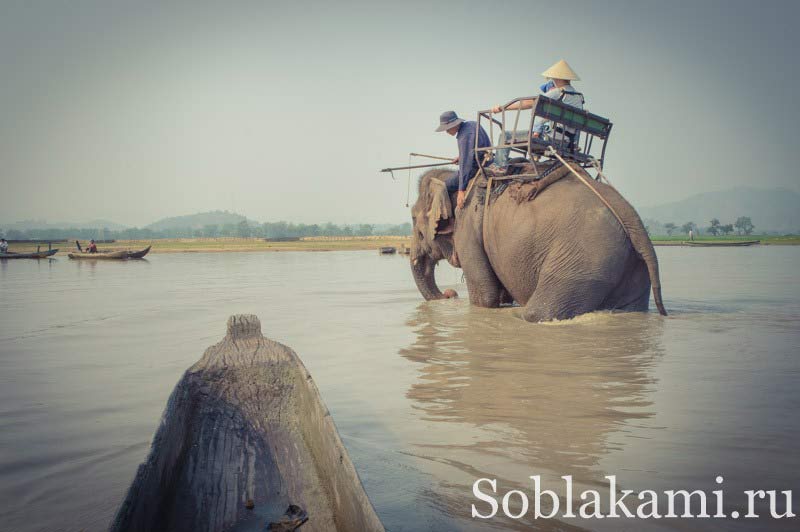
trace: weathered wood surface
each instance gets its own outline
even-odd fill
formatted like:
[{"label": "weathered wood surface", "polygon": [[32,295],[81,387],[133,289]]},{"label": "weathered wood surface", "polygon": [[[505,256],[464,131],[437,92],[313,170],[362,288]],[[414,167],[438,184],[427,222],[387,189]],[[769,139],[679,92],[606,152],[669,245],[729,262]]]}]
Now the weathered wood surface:
[{"label": "weathered wood surface", "polygon": [[7,253],[0,253],[0,259],[38,259],[47,258],[57,253],[59,249],[52,249],[47,251],[24,253],[9,252]]},{"label": "weathered wood surface", "polygon": [[291,503],[300,507],[309,516],[300,531],[383,531],[383,526],[374,511],[313,380],[297,355],[288,347],[263,337],[257,316],[239,315],[230,317],[225,340],[209,348],[200,361],[187,370],[170,397],[147,459],[140,467],[111,526],[111,531],[179,531],[264,530],[269,523],[278,522]]},{"label": "weathered wood surface", "polygon": [[128,258],[131,259],[140,259],[147,255],[151,249],[152,246],[147,246],[146,248],[136,251],[128,251]]},{"label": "weathered wood surface", "polygon": [[140,259],[147,255],[151,249],[151,245],[136,251],[125,250],[111,251],[99,251],[95,253],[83,252],[73,252],[68,254],[69,258],[74,259],[110,260]]},{"label": "weathered wood surface", "polygon": [[116,251],[114,252],[98,252],[94,253],[84,252],[74,252],[68,253],[68,257],[71,259],[106,260],[128,260],[128,251]]}]

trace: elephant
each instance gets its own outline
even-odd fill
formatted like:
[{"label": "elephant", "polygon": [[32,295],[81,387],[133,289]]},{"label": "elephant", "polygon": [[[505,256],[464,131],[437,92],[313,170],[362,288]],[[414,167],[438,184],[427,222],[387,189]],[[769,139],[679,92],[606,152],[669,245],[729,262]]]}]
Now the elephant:
[{"label": "elephant", "polygon": [[454,173],[440,168],[429,171],[420,176],[417,201],[412,208],[411,270],[417,287],[426,301],[457,296],[451,289],[442,294],[435,283],[435,266],[442,258],[463,270],[471,304],[491,308],[514,302],[521,306],[523,319],[534,322],[568,319],[597,310],[630,311],[648,311],[651,285],[656,306],[662,315],[666,315],[662,300],[657,257],[647,232],[634,208],[612,186],[595,181],[578,165],[572,165],[573,170],[585,176],[584,182],[564,167],[563,176],[539,192],[533,200],[521,201],[507,190],[498,196],[490,194],[491,202],[485,201],[487,180],[481,172],[473,179],[463,208],[451,209],[455,201],[443,191],[443,181]]}]

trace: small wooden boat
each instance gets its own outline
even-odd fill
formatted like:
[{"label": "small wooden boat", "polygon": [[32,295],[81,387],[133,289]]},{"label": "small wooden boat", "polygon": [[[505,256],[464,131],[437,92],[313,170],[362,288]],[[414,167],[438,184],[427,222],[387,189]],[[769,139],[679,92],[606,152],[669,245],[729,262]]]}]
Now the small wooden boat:
[{"label": "small wooden boat", "polygon": [[137,251],[122,250],[118,251],[99,251],[95,253],[90,253],[83,251],[70,253],[68,254],[69,258],[74,259],[110,260],[140,259],[147,255],[151,249],[151,245],[141,250]]},{"label": "small wooden boat", "polygon": [[45,251],[26,253],[18,253],[12,252],[0,253],[0,259],[40,259],[47,258],[57,253],[59,249],[53,249]]},{"label": "small wooden boat", "polygon": [[90,252],[73,252],[68,254],[69,259],[79,259],[102,260],[127,260],[129,251],[121,251],[88,253]]},{"label": "small wooden boat", "polygon": [[140,259],[147,255],[151,249],[151,245],[141,250],[133,252],[128,251],[128,258],[131,259]]},{"label": "small wooden boat", "polygon": [[386,254],[395,254],[397,250],[396,249],[395,247],[387,246],[385,247],[380,247],[379,250],[379,254],[383,255]]},{"label": "small wooden boat", "polygon": [[208,349],[200,360],[187,370],[170,396],[146,461],[141,465],[109,529],[113,532],[168,530],[174,532],[268,530],[292,531],[302,524],[301,532],[346,531],[383,532],[383,527],[368,498],[331,417],[311,377],[294,350],[262,336],[260,322],[255,315],[236,315],[228,319],[226,338]]},{"label": "small wooden boat", "polygon": [[749,246],[757,244],[760,244],[760,240],[752,240],[748,241],[685,241],[681,243],[684,245],[698,247],[738,247]]}]

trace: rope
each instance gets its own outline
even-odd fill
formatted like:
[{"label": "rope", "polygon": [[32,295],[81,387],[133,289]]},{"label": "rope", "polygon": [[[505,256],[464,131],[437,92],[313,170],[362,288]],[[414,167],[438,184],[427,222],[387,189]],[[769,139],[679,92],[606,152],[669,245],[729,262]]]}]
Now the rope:
[{"label": "rope", "polygon": [[631,236],[621,218],[614,208],[610,204],[586,179],[585,177],[580,174],[558,154],[551,144],[545,154],[556,158],[563,164],[583,183],[595,194],[617,219],[626,234],[630,240]]},{"label": "rope", "polygon": [[485,249],[487,239],[487,235],[488,215],[490,199],[491,194],[493,185],[493,178],[489,177],[487,181],[486,193],[484,207],[484,211],[482,217],[482,235],[483,245]]},{"label": "rope", "polygon": [[613,186],[608,179],[602,172],[602,169],[598,162],[594,157],[590,157],[590,162],[597,172],[598,176],[598,181],[603,180],[608,185],[613,187]]}]

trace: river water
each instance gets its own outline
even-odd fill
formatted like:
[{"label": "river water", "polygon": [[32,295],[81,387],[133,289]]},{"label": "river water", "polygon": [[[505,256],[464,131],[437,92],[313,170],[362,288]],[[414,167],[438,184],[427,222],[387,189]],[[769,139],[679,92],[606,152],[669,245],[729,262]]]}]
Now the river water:
[{"label": "river water", "polygon": [[[606,475],[616,475],[618,487],[635,490],[720,489],[713,479],[722,474],[726,513],[743,508],[743,489],[794,489],[794,510],[798,514],[800,417],[800,247],[704,248],[658,248],[665,299],[670,315],[596,313],[555,324],[529,324],[519,319],[517,309],[486,310],[470,307],[465,299],[423,303],[413,283],[406,258],[365,252],[308,253],[163,254],[132,262],[0,261],[0,529],[9,531],[104,530],[149,446],[169,394],[182,373],[225,334],[225,320],[233,313],[258,314],[265,335],[294,348],[313,375],[381,519],[389,530],[571,529],[575,527],[605,530],[726,530],[797,529],[798,522],[759,519],[532,521],[532,510],[522,520],[470,518],[471,503],[484,513],[490,507],[472,496],[472,482],[483,477],[496,479],[500,496],[513,487],[532,495],[531,475],[540,475],[545,488],[563,491],[562,475],[572,475],[577,489],[604,489]],[[441,264],[438,282],[466,294],[459,272]]]}]

